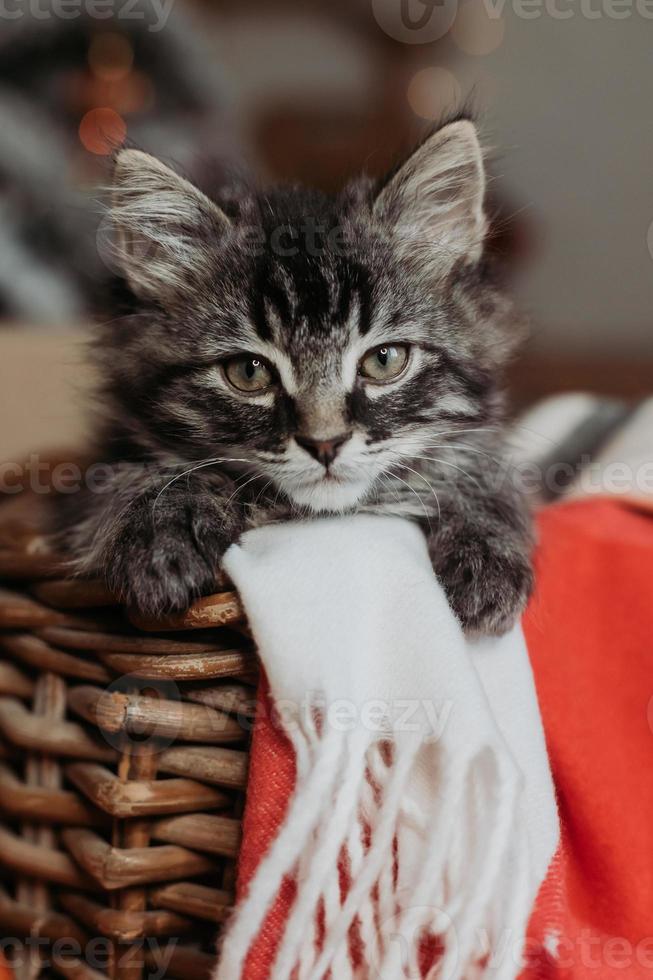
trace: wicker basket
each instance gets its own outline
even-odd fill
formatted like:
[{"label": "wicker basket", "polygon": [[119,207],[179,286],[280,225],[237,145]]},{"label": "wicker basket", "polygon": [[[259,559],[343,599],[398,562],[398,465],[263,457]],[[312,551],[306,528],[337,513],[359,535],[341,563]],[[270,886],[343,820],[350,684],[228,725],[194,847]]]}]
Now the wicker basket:
[{"label": "wicker basket", "polygon": [[61,563],[37,529],[32,498],[0,506],[0,925],[17,979],[41,976],[130,980],[163,975],[188,980],[207,977],[214,961],[216,935],[232,904],[246,776],[248,737],[255,706],[256,661],[237,596],[227,589],[197,603],[185,616],[163,622],[134,624],[100,583],[61,578]]}]

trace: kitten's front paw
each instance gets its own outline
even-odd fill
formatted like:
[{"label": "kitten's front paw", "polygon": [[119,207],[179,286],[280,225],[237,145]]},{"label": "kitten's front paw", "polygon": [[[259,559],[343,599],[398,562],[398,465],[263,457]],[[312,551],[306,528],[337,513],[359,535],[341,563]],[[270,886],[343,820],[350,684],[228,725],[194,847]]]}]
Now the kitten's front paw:
[{"label": "kitten's front paw", "polygon": [[499,546],[495,548],[479,538],[470,541],[448,555],[443,563],[434,569],[444,587],[451,605],[466,631],[481,634],[501,635],[511,628],[524,610],[533,586],[533,573],[528,555],[518,551],[508,552]]},{"label": "kitten's front paw", "polygon": [[155,617],[187,609],[195,599],[214,590],[219,562],[225,550],[238,536],[238,530],[232,525],[226,528],[214,505],[195,502],[174,512],[169,509],[152,519],[151,510],[139,509],[119,531],[106,558],[106,577],[109,587],[129,605],[146,617]]}]

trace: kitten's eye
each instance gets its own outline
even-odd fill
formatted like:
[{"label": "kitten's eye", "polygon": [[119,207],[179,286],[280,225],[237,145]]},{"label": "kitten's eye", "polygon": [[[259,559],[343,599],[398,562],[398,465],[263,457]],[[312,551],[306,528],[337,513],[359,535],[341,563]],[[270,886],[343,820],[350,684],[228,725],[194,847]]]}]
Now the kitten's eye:
[{"label": "kitten's eye", "polygon": [[253,355],[241,355],[225,361],[223,367],[225,375],[233,387],[240,391],[248,393],[260,392],[269,387],[274,381],[272,372],[264,360]]},{"label": "kitten's eye", "polygon": [[387,381],[397,378],[403,372],[408,360],[409,349],[407,345],[385,345],[367,353],[360,363],[358,372],[365,378],[380,382]]}]

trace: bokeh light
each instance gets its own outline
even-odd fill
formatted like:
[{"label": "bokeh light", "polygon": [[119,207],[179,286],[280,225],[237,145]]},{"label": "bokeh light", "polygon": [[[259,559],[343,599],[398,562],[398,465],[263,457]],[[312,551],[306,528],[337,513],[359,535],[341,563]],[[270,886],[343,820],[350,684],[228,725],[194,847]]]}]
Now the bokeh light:
[{"label": "bokeh light", "polygon": [[132,44],[128,38],[123,35],[112,32],[97,33],[92,39],[88,53],[88,64],[95,75],[105,81],[117,81],[129,73],[133,65],[134,55]]},{"label": "bokeh light", "polygon": [[79,135],[82,145],[90,152],[97,155],[108,155],[114,152],[125,140],[127,133],[127,126],[122,117],[114,110],[108,107],[93,108],[83,116],[79,128]]},{"label": "bokeh light", "polygon": [[456,19],[451,29],[450,35],[460,50],[469,55],[476,56],[486,55],[497,49],[503,41],[505,33],[505,22],[500,15],[491,15],[486,6],[481,0],[468,0],[460,4]]},{"label": "bokeh light", "polygon": [[113,82],[109,82],[94,78],[87,83],[84,90],[86,101],[86,107],[109,106],[121,114],[127,114],[150,111],[155,103],[155,92],[151,79],[141,71],[131,71],[126,77]]},{"label": "bokeh light", "polygon": [[409,84],[407,92],[407,98],[410,106],[414,113],[424,119],[431,120],[436,120],[452,107],[460,103],[461,97],[461,89],[453,73],[443,67],[429,67],[420,70],[414,75]]}]

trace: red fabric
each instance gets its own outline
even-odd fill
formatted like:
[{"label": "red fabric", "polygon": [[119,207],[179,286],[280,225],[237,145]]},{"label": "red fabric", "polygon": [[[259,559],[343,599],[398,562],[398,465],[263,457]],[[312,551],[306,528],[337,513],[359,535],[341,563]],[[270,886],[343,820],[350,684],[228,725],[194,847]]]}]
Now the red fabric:
[{"label": "red fabric", "polygon": [[550,875],[534,913],[532,927],[542,930],[542,920],[557,921],[562,935],[558,973],[550,966],[538,976],[583,979],[593,977],[653,978],[653,514],[608,500],[563,504],[541,513],[539,525],[541,539],[536,558],[537,589],[524,622],[561,814],[562,840],[559,881]]},{"label": "red fabric", "polygon": [[[537,901],[530,924],[524,980],[587,980],[591,978],[653,979],[653,797],[653,516],[607,499],[560,504],[541,513],[539,523],[540,542],[536,557],[537,589],[524,620],[561,812],[563,840]],[[269,697],[264,686],[260,698],[261,711],[253,742],[238,891],[241,896],[281,823],[294,783],[294,761],[290,745],[269,718]],[[293,884],[286,883],[250,952],[244,975],[247,980],[266,980],[277,946],[280,926],[293,900]],[[552,932],[559,940],[557,961],[548,950]]]},{"label": "red fabric", "polygon": [[[238,869],[237,896],[241,897],[246,890],[262,856],[266,853],[283,820],[295,780],[295,761],[291,745],[275,721],[267,681],[263,676],[259,689],[256,722],[253,732],[250,757],[246,807],[243,819],[243,835]],[[245,964],[244,977],[248,980],[266,980],[278,943],[280,930],[294,897],[294,884],[286,881],[263,925],[257,941],[251,948]]]}]

